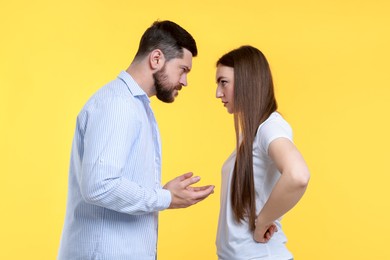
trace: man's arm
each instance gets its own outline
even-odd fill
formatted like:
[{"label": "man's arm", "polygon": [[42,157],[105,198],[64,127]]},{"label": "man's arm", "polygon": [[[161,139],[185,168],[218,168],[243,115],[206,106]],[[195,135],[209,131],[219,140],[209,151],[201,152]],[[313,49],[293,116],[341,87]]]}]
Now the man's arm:
[{"label": "man's arm", "polygon": [[[137,116],[141,111],[137,111],[137,107],[133,106],[126,100],[119,98],[113,98],[116,100],[108,100],[89,107],[79,119],[79,137],[82,141],[83,151],[80,151],[81,155],[81,171],[77,173],[82,196],[86,202],[120,212],[130,214],[142,214],[162,210],[168,208],[171,202],[171,196],[170,192],[158,186],[146,187],[142,186],[131,178],[125,176],[139,176],[143,174],[155,174],[153,173],[138,172],[140,168],[134,165],[146,162],[141,162],[136,158],[130,158],[130,154],[140,136],[142,126]],[[128,167],[128,159],[133,160],[132,167]],[[142,154],[142,147],[138,147],[141,150],[136,153]],[[76,146],[81,144],[73,144]]]}]

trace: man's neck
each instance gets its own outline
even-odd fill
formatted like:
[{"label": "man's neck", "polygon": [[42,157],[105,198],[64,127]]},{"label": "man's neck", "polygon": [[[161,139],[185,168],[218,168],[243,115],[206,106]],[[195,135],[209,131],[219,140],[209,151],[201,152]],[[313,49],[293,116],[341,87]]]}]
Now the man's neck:
[{"label": "man's neck", "polygon": [[150,98],[156,94],[152,72],[148,67],[146,63],[145,65],[141,60],[141,62],[137,62],[133,61],[131,65],[127,68],[126,72],[130,74],[131,76],[136,82],[143,90]]}]

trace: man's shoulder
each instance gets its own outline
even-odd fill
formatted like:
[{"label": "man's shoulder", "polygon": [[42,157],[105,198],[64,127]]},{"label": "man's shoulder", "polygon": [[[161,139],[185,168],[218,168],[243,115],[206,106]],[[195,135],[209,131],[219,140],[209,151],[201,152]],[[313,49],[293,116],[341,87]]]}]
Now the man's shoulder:
[{"label": "man's shoulder", "polygon": [[129,91],[127,86],[121,79],[117,78],[109,82],[105,85],[99,89],[89,98],[84,107],[87,108],[91,106],[98,105],[108,104],[112,102],[120,102],[122,101],[130,104],[134,102],[134,98],[130,91]]}]

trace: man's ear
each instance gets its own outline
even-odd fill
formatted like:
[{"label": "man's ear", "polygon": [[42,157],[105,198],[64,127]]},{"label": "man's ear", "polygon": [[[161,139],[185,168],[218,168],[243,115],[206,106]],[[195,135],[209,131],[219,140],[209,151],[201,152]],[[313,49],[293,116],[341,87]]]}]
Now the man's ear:
[{"label": "man's ear", "polygon": [[150,65],[153,70],[158,70],[162,68],[165,62],[164,54],[163,54],[161,50],[157,49],[156,49],[152,51],[149,56],[149,61]]}]

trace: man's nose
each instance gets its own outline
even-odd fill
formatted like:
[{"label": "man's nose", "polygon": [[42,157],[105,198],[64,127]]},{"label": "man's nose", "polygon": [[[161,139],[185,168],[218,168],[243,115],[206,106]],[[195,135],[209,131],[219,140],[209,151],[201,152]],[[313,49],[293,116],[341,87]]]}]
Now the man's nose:
[{"label": "man's nose", "polygon": [[182,86],[187,86],[187,76],[186,75],[182,75],[179,82]]}]

